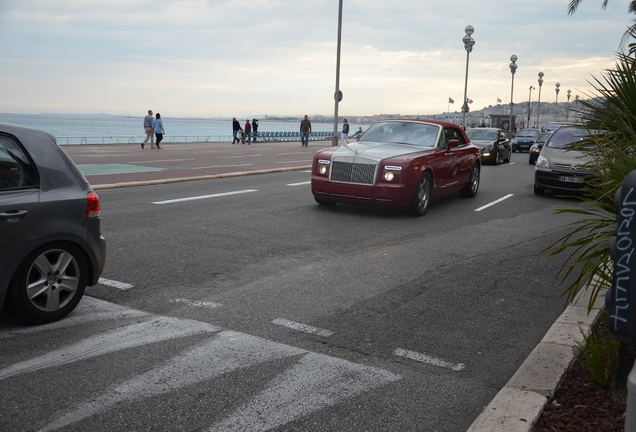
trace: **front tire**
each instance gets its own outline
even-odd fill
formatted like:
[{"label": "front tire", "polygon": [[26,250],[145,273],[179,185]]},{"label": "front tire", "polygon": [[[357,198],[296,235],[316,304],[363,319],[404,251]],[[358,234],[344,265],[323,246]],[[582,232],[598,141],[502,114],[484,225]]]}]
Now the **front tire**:
[{"label": "front tire", "polygon": [[499,152],[498,149],[495,153],[493,164],[494,165],[498,165],[499,161]]},{"label": "front tire", "polygon": [[56,321],[66,316],[73,311],[83,296],[87,284],[88,268],[86,260],[81,250],[75,245],[59,242],[40,247],[30,254],[19,266],[10,284],[8,295],[8,305],[10,314],[26,322],[36,324],[44,324]]},{"label": "front tire", "polygon": [[475,197],[477,193],[479,188],[480,180],[480,165],[475,162],[469,183],[460,191],[461,196],[469,198]]},{"label": "front tire", "polygon": [[512,154],[511,150],[508,150],[507,157],[502,161],[505,163],[509,163],[511,159],[511,152]]},{"label": "front tire", "polygon": [[410,207],[410,212],[415,216],[423,216],[427,212],[430,202],[432,187],[432,178],[430,172],[424,172],[420,178]]}]

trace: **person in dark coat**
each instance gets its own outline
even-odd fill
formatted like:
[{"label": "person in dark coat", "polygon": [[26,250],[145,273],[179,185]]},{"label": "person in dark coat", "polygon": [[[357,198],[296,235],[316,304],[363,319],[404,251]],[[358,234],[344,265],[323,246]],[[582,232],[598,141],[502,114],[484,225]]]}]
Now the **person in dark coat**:
[{"label": "person in dark coat", "polygon": [[245,144],[245,139],[247,138],[248,145],[252,144],[251,143],[251,140],[252,126],[250,123],[249,119],[247,119],[244,128],[243,144]]},{"label": "person in dark coat", "polygon": [[237,136],[238,133],[241,129],[240,123],[238,121],[234,116],[233,119],[233,140],[232,144],[235,144],[239,142],[240,141],[238,137]]},{"label": "person in dark coat", "polygon": [[256,143],[258,135],[258,131],[259,123],[258,119],[253,119],[252,123],[253,141],[254,142]]}]

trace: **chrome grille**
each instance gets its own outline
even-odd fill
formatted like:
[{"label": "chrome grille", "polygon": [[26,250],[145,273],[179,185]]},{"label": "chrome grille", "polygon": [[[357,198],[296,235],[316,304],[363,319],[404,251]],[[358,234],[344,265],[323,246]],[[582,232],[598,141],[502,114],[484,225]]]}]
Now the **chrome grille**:
[{"label": "chrome grille", "polygon": [[332,161],[332,167],[330,180],[338,182],[362,184],[369,185],[373,185],[374,181],[376,166],[375,164],[367,164],[336,161]]}]

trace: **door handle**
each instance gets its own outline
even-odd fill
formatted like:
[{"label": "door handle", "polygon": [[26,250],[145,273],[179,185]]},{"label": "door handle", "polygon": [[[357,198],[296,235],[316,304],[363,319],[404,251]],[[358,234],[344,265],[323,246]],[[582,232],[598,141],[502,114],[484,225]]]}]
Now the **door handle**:
[{"label": "door handle", "polygon": [[5,220],[9,223],[15,223],[19,221],[19,219],[27,215],[28,211],[26,210],[11,210],[13,211],[0,212],[0,219],[4,219]]}]

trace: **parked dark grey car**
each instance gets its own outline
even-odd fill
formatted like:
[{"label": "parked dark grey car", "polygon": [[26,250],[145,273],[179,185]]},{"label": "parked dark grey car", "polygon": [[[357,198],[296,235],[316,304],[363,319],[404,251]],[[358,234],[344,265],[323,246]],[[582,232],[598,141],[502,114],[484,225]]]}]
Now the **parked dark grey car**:
[{"label": "parked dark grey car", "polygon": [[106,241],[101,234],[99,198],[79,169],[59,146],[52,135],[38,130],[0,123],[0,306],[11,315],[30,323],[41,324],[58,320],[69,314],[82,299],[86,286],[96,285],[104,267],[106,256]]}]

